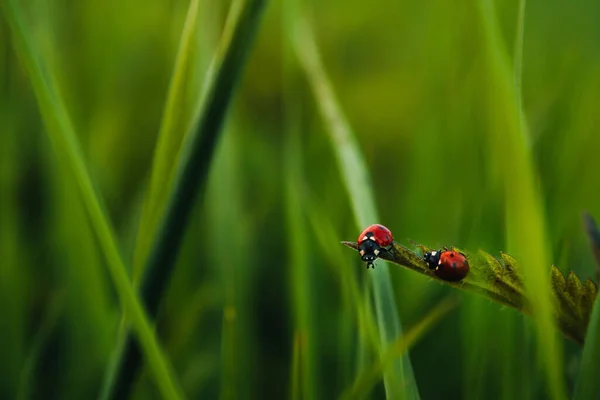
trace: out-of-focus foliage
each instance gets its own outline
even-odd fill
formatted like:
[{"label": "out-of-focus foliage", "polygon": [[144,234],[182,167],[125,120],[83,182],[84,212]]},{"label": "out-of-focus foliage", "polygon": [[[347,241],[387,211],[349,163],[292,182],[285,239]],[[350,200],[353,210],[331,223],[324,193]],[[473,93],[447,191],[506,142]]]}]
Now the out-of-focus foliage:
[{"label": "out-of-focus foliage", "polygon": [[[185,394],[190,398],[284,398],[309,388],[316,398],[337,398],[361,376],[357,366],[375,366],[379,334],[370,302],[369,273],[357,257],[338,243],[357,236],[351,205],[324,123],[303,71],[295,64],[284,73],[286,45],[282,2],[272,1],[264,17],[212,165],[205,198],[198,200],[155,329]],[[492,1],[499,24],[499,44],[487,43],[477,2],[381,0],[366,7],[363,1],[304,2],[333,88],[366,159],[381,221],[393,231],[397,241],[483,250],[494,255],[506,249],[519,261],[525,257],[510,250],[516,236],[507,237],[504,166],[516,156],[494,145],[501,134],[502,112],[490,90],[503,84],[489,70],[488,46],[501,45],[512,66],[519,1]],[[116,337],[121,311],[98,241],[77,190],[47,138],[30,82],[16,57],[6,22],[0,19],[0,290],[1,398],[96,398]],[[126,265],[131,266],[141,213],[168,88],[189,3],[185,1],[87,1],[72,3],[37,0],[23,4],[36,47],[55,75],[94,183],[104,201]],[[539,199],[534,205],[542,217],[548,245],[543,258],[567,276],[572,269],[581,279],[596,279],[596,266],[581,219],[582,210],[600,217],[599,113],[600,91],[599,2],[588,0],[567,1],[527,1],[523,47],[523,109],[530,140],[530,171]],[[510,399],[550,398],[537,337],[528,318],[477,295],[461,292],[462,303],[408,349],[421,398]],[[410,333],[454,289],[390,264],[391,283],[401,324]],[[229,1],[199,0],[195,91],[201,86],[223,25]],[[579,368],[581,348],[559,336],[567,392],[571,393]],[[157,386],[148,368],[135,387],[135,398],[158,398]],[[307,384],[303,371],[307,348],[316,372]],[[511,231],[533,225],[526,214],[511,222]],[[298,329],[299,312],[306,312],[310,337]],[[377,399],[385,396],[381,378],[369,395]],[[513,212],[519,211],[519,193],[514,193]]]}]

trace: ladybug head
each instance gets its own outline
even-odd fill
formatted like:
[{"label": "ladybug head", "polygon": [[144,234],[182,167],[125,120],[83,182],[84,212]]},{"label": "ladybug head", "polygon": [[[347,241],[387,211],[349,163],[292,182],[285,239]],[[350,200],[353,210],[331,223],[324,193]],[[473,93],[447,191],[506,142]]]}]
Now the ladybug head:
[{"label": "ladybug head", "polygon": [[358,247],[359,254],[360,254],[363,261],[367,263],[367,269],[369,266],[373,267],[373,263],[376,259],[382,250],[380,246],[378,245],[376,241],[371,238],[367,238],[360,243]]},{"label": "ladybug head", "polygon": [[440,252],[436,251],[431,251],[433,252],[426,252],[423,257],[423,259],[427,264],[430,269],[435,269],[438,265],[440,257]]}]

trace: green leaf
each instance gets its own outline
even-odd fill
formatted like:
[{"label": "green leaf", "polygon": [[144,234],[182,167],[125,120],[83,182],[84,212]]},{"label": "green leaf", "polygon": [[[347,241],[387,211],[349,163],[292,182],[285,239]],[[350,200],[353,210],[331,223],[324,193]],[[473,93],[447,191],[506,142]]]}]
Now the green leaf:
[{"label": "green leaf", "polygon": [[170,188],[176,160],[181,147],[181,143],[191,121],[190,117],[192,105],[187,102],[188,92],[194,90],[190,87],[193,82],[198,19],[198,0],[191,0],[189,4],[185,22],[181,35],[178,52],[172,76],[154,155],[148,191],[145,197],[134,254],[133,275],[134,282],[138,282],[157,225],[167,199],[168,191],[164,188]]},{"label": "green leaf", "polygon": [[[297,2],[293,2],[287,15],[293,15],[288,25],[288,35],[299,62],[307,77],[320,111],[326,123],[341,177],[346,189],[351,203],[356,224],[359,228],[375,223],[379,220],[375,199],[367,165],[361,153],[360,148],[350,126],[336,98],[335,93],[324,67],[310,26]],[[380,358],[397,337],[402,336],[402,329],[396,306],[394,294],[386,264],[381,264],[378,270],[371,274],[376,311],[381,343]],[[400,360],[395,360],[392,368],[386,371],[383,379],[388,398],[402,398],[418,399],[419,395],[409,358],[406,353]]]},{"label": "green leaf", "polygon": [[30,34],[30,30],[23,21],[23,15],[17,0],[8,0],[1,3],[3,15],[11,30],[15,50],[27,72],[37,99],[40,111],[50,139],[59,158],[69,169],[78,185],[81,197],[85,205],[105,258],[111,276],[124,309],[131,320],[142,349],[149,362],[157,384],[163,396],[170,399],[181,398],[180,391],[172,370],[155,337],[148,318],[131,285],[116,241],[114,231],[107,218],[86,167],[73,126],[54,78],[45,61],[38,52]]},{"label": "green leaf", "polygon": [[[480,251],[475,255],[470,255],[457,248],[451,248],[466,254],[470,267],[470,271],[466,278],[458,282],[449,282],[438,277],[431,271],[423,260],[421,255],[395,242],[389,255],[382,252],[381,258],[417,272],[441,283],[463,290],[480,294],[500,304],[514,308],[526,314],[531,314],[531,306],[522,285],[522,280],[518,262],[511,256],[505,253],[501,253],[501,261],[487,253]],[[597,294],[597,285],[588,279],[584,283],[571,271],[567,278],[553,265],[550,270],[553,297],[556,301],[557,307],[553,310],[561,332],[568,338],[581,345],[584,341],[592,307]],[[357,243],[344,241],[342,244],[357,250]],[[421,252],[434,250],[425,246],[419,245]]]},{"label": "green leaf", "polygon": [[428,314],[403,336],[398,338],[383,355],[377,363],[357,377],[352,387],[346,390],[341,397],[343,399],[353,399],[364,398],[372,389],[380,378],[382,371],[389,367],[393,360],[401,356],[405,353],[421,338],[430,330],[435,326],[435,324],[456,307],[459,301],[457,298],[452,298],[443,300],[432,309]]},{"label": "green leaf", "polygon": [[[160,215],[165,203],[167,194],[166,188],[170,187],[175,161],[180,148],[182,139],[190,121],[188,112],[191,107],[185,102],[193,74],[193,67],[196,33],[198,21],[198,0],[190,0],[185,22],[180,40],[178,53],[175,63],[162,120],[154,156],[148,191],[145,197],[133,257],[132,279],[135,287],[138,283]],[[125,346],[128,327],[124,320],[120,323],[117,344],[108,367],[105,373],[100,399],[107,399],[115,382]]]},{"label": "green leaf", "polygon": [[[204,193],[217,142],[220,137],[224,120],[260,21],[267,0],[239,0],[232,3],[218,48],[207,74],[210,78],[203,94],[199,109],[192,125],[184,140],[174,173],[172,190],[167,197],[166,208],[152,242],[141,287],[141,295],[149,314],[156,317],[165,290],[172,274],[173,270],[192,210],[196,204],[196,198]],[[127,397],[143,361],[137,345],[129,335],[124,345],[112,395],[120,398]]]}]

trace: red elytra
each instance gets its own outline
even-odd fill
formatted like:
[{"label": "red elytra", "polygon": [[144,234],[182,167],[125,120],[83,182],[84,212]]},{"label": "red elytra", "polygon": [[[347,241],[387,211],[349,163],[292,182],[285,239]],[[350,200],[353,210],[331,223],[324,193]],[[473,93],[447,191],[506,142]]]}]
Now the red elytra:
[{"label": "red elytra", "polygon": [[386,227],[382,225],[378,224],[373,224],[363,230],[359,236],[357,241],[359,245],[366,240],[370,239],[375,241],[378,245],[382,247],[386,247],[390,246],[393,242],[393,235],[391,231]]},{"label": "red elytra", "polygon": [[443,251],[440,255],[438,264],[434,271],[435,274],[442,279],[449,281],[459,281],[465,278],[469,272],[470,268],[469,264],[464,254],[453,251]]}]

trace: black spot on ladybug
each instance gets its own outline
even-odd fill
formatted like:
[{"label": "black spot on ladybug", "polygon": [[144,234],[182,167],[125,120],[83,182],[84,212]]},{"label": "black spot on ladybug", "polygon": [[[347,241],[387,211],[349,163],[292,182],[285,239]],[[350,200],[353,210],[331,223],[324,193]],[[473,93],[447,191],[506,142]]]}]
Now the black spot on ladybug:
[{"label": "black spot on ladybug", "polygon": [[452,253],[451,252],[450,257],[454,257],[455,255],[456,254]]}]

